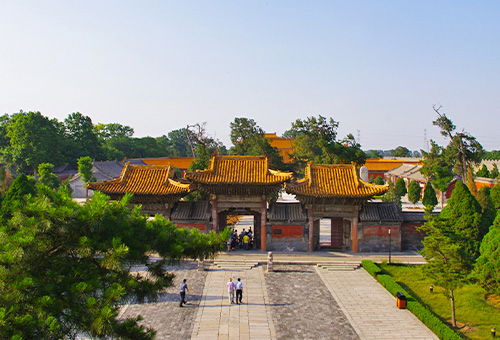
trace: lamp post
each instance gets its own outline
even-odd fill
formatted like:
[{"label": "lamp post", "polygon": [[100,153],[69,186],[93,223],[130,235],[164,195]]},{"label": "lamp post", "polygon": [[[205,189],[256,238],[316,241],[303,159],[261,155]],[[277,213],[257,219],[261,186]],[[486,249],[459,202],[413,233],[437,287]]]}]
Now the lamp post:
[{"label": "lamp post", "polygon": [[390,226],[388,230],[389,242],[389,258],[388,263],[391,264],[391,231]]}]

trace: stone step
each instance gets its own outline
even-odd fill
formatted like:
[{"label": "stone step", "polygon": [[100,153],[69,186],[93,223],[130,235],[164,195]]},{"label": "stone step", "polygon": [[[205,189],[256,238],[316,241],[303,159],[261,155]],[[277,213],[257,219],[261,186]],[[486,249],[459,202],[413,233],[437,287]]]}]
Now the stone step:
[{"label": "stone step", "polygon": [[326,271],[353,271],[359,268],[361,263],[357,262],[349,262],[351,263],[343,262],[338,262],[336,263],[332,262],[330,263],[321,263],[317,264],[317,267]]}]

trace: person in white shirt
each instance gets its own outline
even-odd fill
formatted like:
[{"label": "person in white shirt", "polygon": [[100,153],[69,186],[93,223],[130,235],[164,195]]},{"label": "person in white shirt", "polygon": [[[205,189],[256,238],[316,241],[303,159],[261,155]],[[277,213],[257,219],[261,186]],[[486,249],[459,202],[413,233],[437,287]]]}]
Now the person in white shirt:
[{"label": "person in white shirt", "polygon": [[229,278],[229,280],[227,283],[228,295],[230,304],[232,304],[234,303],[235,295],[235,285],[233,281],[232,283],[232,278]]},{"label": "person in white shirt", "polygon": [[242,304],[243,284],[240,278],[238,278],[236,284],[235,283],[236,293],[236,303],[238,304]]}]

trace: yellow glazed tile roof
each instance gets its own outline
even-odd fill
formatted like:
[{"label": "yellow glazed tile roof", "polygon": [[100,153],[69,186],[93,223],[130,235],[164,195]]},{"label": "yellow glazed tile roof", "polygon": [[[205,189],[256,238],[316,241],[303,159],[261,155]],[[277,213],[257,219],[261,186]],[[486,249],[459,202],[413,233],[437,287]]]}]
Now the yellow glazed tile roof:
[{"label": "yellow glazed tile roof", "polygon": [[217,184],[221,185],[228,184],[277,184],[282,183],[292,178],[292,173],[270,170],[268,166],[268,159],[264,156],[216,156],[211,157],[209,168],[205,170],[187,173],[185,177],[196,183],[207,184]]},{"label": "yellow glazed tile roof", "polygon": [[190,190],[190,185],[178,182],[172,179],[173,171],[172,167],[145,165],[134,165],[127,163],[123,168],[120,177],[115,179],[101,182],[92,182],[88,183],[88,188],[110,194],[122,194],[126,193],[156,195],[170,195],[187,194]]},{"label": "yellow glazed tile roof", "polygon": [[293,194],[316,197],[334,197],[357,198],[366,198],[386,192],[388,187],[385,185],[376,185],[363,181],[358,178],[355,165],[338,164],[328,165],[308,164],[305,170],[305,178],[292,183],[286,184],[286,191]]},{"label": "yellow glazed tile roof", "polygon": [[154,158],[144,158],[126,159],[125,162],[130,161],[139,160],[143,162],[147,165],[169,166],[180,169],[188,169],[194,161],[196,159],[193,157],[158,157]]},{"label": "yellow glazed tile roof", "polygon": [[364,165],[368,168],[369,171],[389,171],[398,167],[403,164],[407,164],[422,165],[422,160],[409,159],[405,160],[399,159],[393,159],[375,158],[372,159],[367,159]]}]

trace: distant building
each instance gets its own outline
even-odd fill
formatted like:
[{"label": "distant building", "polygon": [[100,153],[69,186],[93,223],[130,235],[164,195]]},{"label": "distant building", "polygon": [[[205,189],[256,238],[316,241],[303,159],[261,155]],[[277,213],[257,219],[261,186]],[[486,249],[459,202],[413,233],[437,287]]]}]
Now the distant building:
[{"label": "distant building", "polygon": [[404,164],[415,165],[422,165],[422,158],[398,157],[386,157],[382,158],[371,158],[367,159],[365,165],[368,169],[368,174],[370,181],[378,177],[384,178],[387,172],[396,168]]},{"label": "distant building", "polygon": [[[95,161],[92,170],[92,174],[98,182],[109,180],[119,177],[121,173],[123,166],[122,162],[114,161]],[[83,181],[80,174],[76,173],[69,181],[69,185],[72,190],[72,198],[87,198],[87,190]],[[89,191],[89,196],[92,196],[92,191]]]},{"label": "distant building", "polygon": [[294,139],[292,138],[278,137],[276,133],[266,133],[262,136],[269,142],[269,144],[273,147],[277,149],[284,163],[292,163],[293,160],[290,155],[294,152],[292,143]]}]

